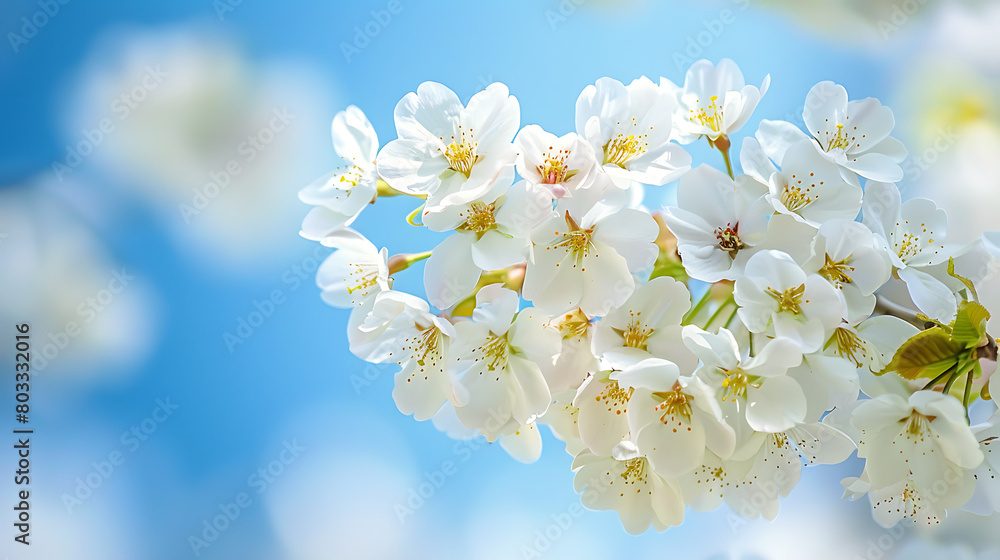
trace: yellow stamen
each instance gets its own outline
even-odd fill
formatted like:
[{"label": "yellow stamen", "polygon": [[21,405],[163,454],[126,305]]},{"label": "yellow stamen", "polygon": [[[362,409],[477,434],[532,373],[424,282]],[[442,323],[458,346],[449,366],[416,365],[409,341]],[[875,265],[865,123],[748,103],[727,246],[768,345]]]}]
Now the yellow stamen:
[{"label": "yellow stamen", "polygon": [[576,310],[565,314],[557,326],[561,333],[564,339],[577,338],[582,338],[586,336],[591,324],[587,316],[583,313],[581,309],[577,308]]},{"label": "yellow stamen", "polygon": [[359,264],[349,263],[348,267],[350,271],[348,278],[343,278],[343,281],[348,284],[346,288],[349,295],[357,291],[362,290],[361,296],[364,297],[368,295],[368,288],[375,286],[378,282],[378,267],[373,264]]},{"label": "yellow stamen", "polygon": [[645,152],[647,148],[647,144],[643,140],[643,136],[631,135],[626,136],[620,132],[616,137],[612,138],[604,147],[604,156],[603,165],[613,164],[625,170],[627,162],[636,156]]},{"label": "yellow stamen", "polygon": [[625,468],[620,476],[624,479],[626,483],[631,484],[637,482],[646,483],[646,461],[645,457],[636,457],[636,458],[625,460]]},{"label": "yellow stamen", "polygon": [[901,419],[900,422],[905,422],[903,432],[915,436],[920,437],[929,432],[929,425],[937,416],[926,416],[914,410],[909,417]]},{"label": "yellow stamen", "polygon": [[490,333],[488,341],[478,349],[482,354],[482,359],[487,360],[487,371],[493,371],[502,370],[506,368],[509,356],[509,345],[506,336],[500,336]]},{"label": "yellow stamen", "polygon": [[690,423],[692,414],[691,403],[694,398],[683,392],[683,388],[680,383],[675,381],[671,391],[653,393],[653,397],[661,401],[661,403],[655,407],[655,411],[664,411],[660,418],[661,423],[666,424],[670,423],[674,417],[679,416],[683,418]]},{"label": "yellow stamen", "polygon": [[710,104],[706,107],[701,107],[696,110],[690,110],[690,119],[693,123],[702,125],[708,128],[715,133],[721,132],[723,124],[723,109],[717,104],[718,96],[710,96]]},{"label": "yellow stamen", "polygon": [[730,400],[735,402],[738,397],[746,398],[748,389],[752,384],[749,376],[739,366],[730,370],[719,368],[726,376],[722,383],[722,387],[727,390],[723,396],[723,401]]},{"label": "yellow stamen", "polygon": [[853,329],[838,327],[826,346],[836,343],[836,352],[843,358],[849,360],[854,363],[856,367],[861,367],[863,363],[861,358],[867,358],[867,353],[861,339]]},{"label": "yellow stamen", "polygon": [[855,267],[850,266],[846,263],[851,259],[852,255],[849,255],[843,259],[835,261],[831,258],[829,254],[825,254],[824,258],[825,262],[819,273],[826,278],[832,283],[836,285],[853,283],[853,281],[848,272],[853,272]]},{"label": "yellow stamen", "polygon": [[[452,136],[451,141],[446,147],[444,155],[449,163],[449,166],[453,171],[464,174],[467,179],[471,174],[472,168],[480,157],[477,155],[478,143],[474,141],[471,129],[467,132],[459,125],[459,137]],[[445,142],[443,136],[440,141]]]},{"label": "yellow stamen", "polygon": [[794,315],[798,315],[802,313],[800,308],[806,285],[802,284],[797,287],[786,289],[782,293],[769,286],[766,293],[778,302],[778,312],[789,312]]},{"label": "yellow stamen", "polygon": [[[585,229],[581,228],[570,215],[566,210],[565,217],[567,225],[567,231],[561,233],[562,238],[554,244],[546,248],[548,250],[562,248],[573,257],[576,266],[582,264],[582,260],[588,255],[593,246],[591,239],[594,229],[593,227]],[[554,233],[560,235],[559,230]]]},{"label": "yellow stamen", "polygon": [[836,136],[829,141],[826,150],[828,152],[835,148],[847,150],[851,145],[853,138],[849,139],[844,132],[844,125],[839,122],[836,126],[837,131]]},{"label": "yellow stamen", "polygon": [[641,312],[636,313],[630,310],[629,312],[631,319],[629,323],[625,329],[619,329],[612,327],[613,332],[622,337],[624,346],[639,349],[644,351],[647,350],[647,341],[656,329],[644,327],[638,316]]},{"label": "yellow stamen", "polygon": [[[458,229],[462,229],[481,234],[496,228],[495,215],[495,203],[488,204],[481,202],[474,202],[470,204],[470,209],[467,215],[466,220]],[[466,215],[464,212],[459,214],[461,216]]]},{"label": "yellow stamen", "polygon": [[578,171],[568,169],[566,161],[570,154],[570,150],[560,150],[556,153],[552,155],[551,151],[545,159],[543,164],[536,166],[536,169],[542,178],[542,183],[547,184],[556,184],[564,182],[576,175]]},{"label": "yellow stamen", "polygon": [[905,262],[910,259],[919,254],[922,250],[919,244],[920,238],[910,233],[904,233],[901,240],[896,244],[897,254],[900,259]]}]

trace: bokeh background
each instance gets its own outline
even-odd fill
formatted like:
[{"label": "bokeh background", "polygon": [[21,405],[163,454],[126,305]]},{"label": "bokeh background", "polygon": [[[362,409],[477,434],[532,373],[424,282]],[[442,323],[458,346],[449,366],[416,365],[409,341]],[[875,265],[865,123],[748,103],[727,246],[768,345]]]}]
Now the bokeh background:
[{"label": "bokeh background", "polygon": [[[896,110],[898,134],[910,147],[904,195],[931,195],[950,211],[954,242],[997,228],[1000,205],[1000,3],[929,0],[718,0],[714,1],[586,0],[271,2],[252,0],[103,1],[7,0],[1,4],[0,103],[0,296],[1,364],[12,365],[13,324],[31,321],[34,350],[32,394],[32,546],[13,544],[12,435],[0,442],[0,525],[4,526],[0,554],[16,559],[179,559],[616,558],[641,554],[701,559],[988,558],[999,520],[956,514],[933,533],[906,524],[887,532],[872,522],[867,503],[842,501],[840,479],[861,472],[859,462],[808,469],[775,522],[743,521],[726,510],[690,515],[682,527],[630,538],[612,512],[579,512],[569,469],[571,458],[546,430],[544,456],[533,466],[514,462],[495,444],[453,441],[432,426],[399,414],[391,400],[392,367],[366,365],[346,351],[346,312],[323,306],[312,278],[327,250],[296,235],[307,208],[295,198],[299,188],[336,165],[328,130],[334,113],[352,103],[366,111],[383,143],[395,137],[391,113],[397,100],[424,80],[442,81],[465,99],[492,81],[504,81],[521,102],[522,120],[561,134],[572,129],[575,98],[586,85],[605,75],[626,81],[644,75],[682,82],[687,65],[700,58],[737,60],[750,84],[772,75],[771,88],[741,136],[752,133],[761,117],[800,121],[804,95],[817,80],[844,83],[853,98],[876,96]],[[355,226],[392,253],[427,250],[438,238],[403,223],[411,202],[387,198],[362,216]],[[3,425],[14,426],[12,375],[0,385]],[[646,206],[656,208],[674,196],[672,186],[647,191]],[[420,291],[420,268],[400,274],[400,287]],[[695,146],[696,164],[714,154]]]}]

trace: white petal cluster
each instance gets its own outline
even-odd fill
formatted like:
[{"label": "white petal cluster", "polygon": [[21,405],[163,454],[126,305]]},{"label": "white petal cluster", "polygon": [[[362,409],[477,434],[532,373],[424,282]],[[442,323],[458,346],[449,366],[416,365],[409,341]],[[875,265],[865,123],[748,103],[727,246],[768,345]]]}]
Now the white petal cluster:
[{"label": "white petal cluster", "polygon": [[[994,458],[1000,415],[970,427],[968,409],[975,403],[996,409],[989,397],[998,346],[986,333],[989,317],[973,282],[956,273],[973,255],[1000,258],[1000,238],[991,233],[974,248],[948,245],[945,213],[927,199],[902,200],[897,186],[906,149],[892,137],[893,114],[876,99],[850,100],[843,86],[823,81],[808,92],[801,130],[787,122],[764,120],[730,158],[731,136],[748,124],[771,79],[751,87],[732,60],[695,62],[681,86],[642,77],[626,85],[607,77],[584,89],[576,102],[576,130],[560,135],[520,122],[519,104],[503,84],[492,84],[464,104],[446,86],[428,81],[395,106],[396,138],[382,147],[365,115],[354,106],[334,118],[334,148],[346,165],[303,190],[299,198],[315,207],[303,224],[302,235],[336,249],[316,273],[325,302],[350,309],[347,338],[352,352],[366,361],[398,363],[393,397],[400,411],[456,437],[479,433],[520,461],[535,461],[542,453],[543,423],[574,457],[575,487],[590,508],[616,510],[629,533],[681,524],[686,510],[707,511],[726,503],[738,516],[772,519],[801,476],[802,466],[842,463],[855,451],[866,462],[862,473],[843,482],[850,497],[869,496],[876,521],[888,527],[905,518],[935,523],[954,507],[985,513],[1000,511],[999,460]],[[391,255],[348,227],[362,210],[385,195],[417,198],[407,222],[443,235],[427,253]],[[393,277],[423,261],[423,296],[392,290]],[[693,163],[682,145],[702,140],[719,152],[725,167]],[[649,211],[643,205],[643,194],[676,182],[676,205]]]}]

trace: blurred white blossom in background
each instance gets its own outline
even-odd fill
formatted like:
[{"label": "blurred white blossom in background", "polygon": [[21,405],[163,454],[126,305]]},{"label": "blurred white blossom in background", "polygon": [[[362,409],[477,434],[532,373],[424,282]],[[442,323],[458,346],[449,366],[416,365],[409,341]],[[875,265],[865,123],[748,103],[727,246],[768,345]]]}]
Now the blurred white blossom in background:
[{"label": "blurred white blossom in background", "polygon": [[65,201],[43,186],[47,179],[0,189],[0,225],[4,236],[0,241],[0,261],[13,264],[0,269],[0,317],[7,325],[30,321],[33,340],[32,371],[41,376],[56,373],[65,381],[96,376],[104,377],[137,364],[149,354],[158,332],[158,301],[148,281],[114,259],[93,228]]},{"label": "blurred white blossom in background", "polygon": [[[330,88],[307,65],[293,60],[253,60],[222,36],[192,26],[151,30],[137,29],[106,35],[90,54],[77,80],[68,88],[70,100],[64,125],[65,140],[71,147],[86,139],[85,129],[97,140],[90,156],[82,155],[79,167],[53,168],[57,176],[68,177],[95,163],[99,172],[115,178],[123,187],[148,200],[188,248],[223,268],[229,265],[258,266],[295,239],[284,234],[284,225],[295,223],[300,206],[289,194],[327,168],[331,159],[325,135],[312,139],[317,130],[302,115],[324,115],[331,100]],[[96,135],[102,121],[109,132]],[[62,164],[76,160],[67,153]]]}]

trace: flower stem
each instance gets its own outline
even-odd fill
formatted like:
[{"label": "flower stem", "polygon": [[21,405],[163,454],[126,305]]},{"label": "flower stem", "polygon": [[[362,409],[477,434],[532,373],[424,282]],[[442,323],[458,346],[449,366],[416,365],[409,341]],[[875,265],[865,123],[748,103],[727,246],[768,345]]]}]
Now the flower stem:
[{"label": "flower stem", "polygon": [[424,208],[423,203],[406,216],[406,220],[408,224],[419,227],[424,225],[415,221],[415,218],[421,213]]},{"label": "flower stem", "polygon": [[739,309],[739,305],[734,305],[734,308],[732,312],[727,319],[726,323],[724,324],[724,328],[728,329],[731,323],[736,316]]},{"label": "flower stem", "polygon": [[956,372],[957,366],[956,368],[952,368],[948,371],[952,371],[953,373],[946,383],[943,389],[943,394],[949,394],[951,389],[957,378],[962,375]]},{"label": "flower stem", "polygon": [[526,267],[525,263],[498,270],[483,272],[476,286],[469,295],[454,306],[450,314],[450,317],[471,316],[476,306],[476,297],[479,290],[489,284],[501,283],[507,288],[519,293],[522,288]]},{"label": "flower stem", "polygon": [[731,143],[727,135],[723,134],[713,141],[710,137],[709,142],[711,146],[719,150],[723,158],[726,165],[727,171],[731,179],[735,179],[734,173],[730,156],[730,151]]},{"label": "flower stem", "polygon": [[377,181],[377,188],[376,197],[371,201],[373,202],[379,197],[410,196],[422,199],[426,199],[426,194],[414,194],[405,192],[392,188],[387,182],[380,178]]},{"label": "flower stem", "polygon": [[917,318],[917,313],[898,304],[876,293],[876,306],[873,314],[894,316],[910,323],[920,328],[924,328],[924,323]]},{"label": "flower stem", "polygon": [[724,301],[720,305],[710,317],[705,325],[705,330],[709,329],[716,318],[718,318],[721,313],[730,303],[734,303],[734,298],[731,296]]},{"label": "flower stem", "polygon": [[973,379],[973,375],[976,368],[970,368],[970,369],[966,377],[966,383],[964,391],[963,403],[965,408],[967,424],[968,422],[971,426],[971,421],[969,415],[970,396]]},{"label": "flower stem", "polygon": [[955,367],[953,366],[941,374],[936,377],[925,385],[921,390],[926,390],[930,389],[955,372]]},{"label": "flower stem", "polygon": [[395,189],[390,186],[383,180],[380,177],[377,181],[377,197],[387,197],[403,195],[404,193]]},{"label": "flower stem", "polygon": [[428,258],[431,256],[431,251],[425,251],[427,252],[407,254],[403,253],[394,255],[388,259],[388,273],[390,276],[408,268],[412,265]]},{"label": "flower stem", "polygon": [[684,317],[681,324],[689,324],[705,306],[711,298],[711,286],[708,286],[704,295],[700,299],[689,311]]}]

